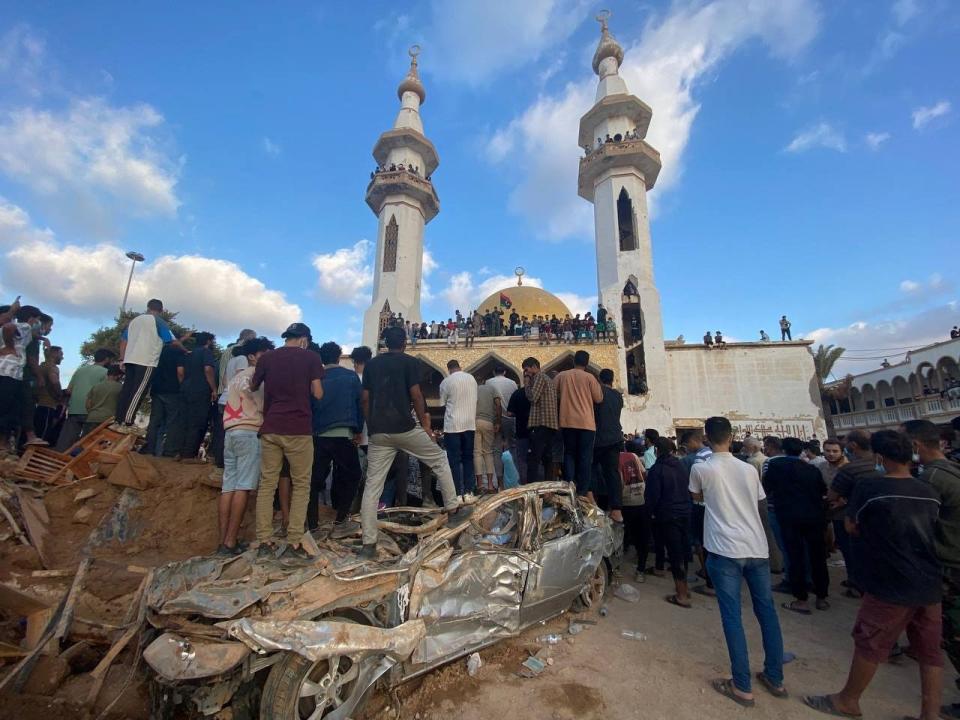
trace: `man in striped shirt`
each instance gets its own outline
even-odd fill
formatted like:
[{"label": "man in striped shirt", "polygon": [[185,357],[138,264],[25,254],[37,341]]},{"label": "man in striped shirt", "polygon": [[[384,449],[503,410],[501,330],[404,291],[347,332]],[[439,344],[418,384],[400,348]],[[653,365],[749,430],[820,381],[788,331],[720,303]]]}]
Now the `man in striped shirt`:
[{"label": "man in striped shirt", "polygon": [[[533,357],[529,357],[522,362],[524,381],[524,391],[530,403],[530,412],[528,422],[529,448],[527,483],[555,479],[555,468],[552,456],[553,443],[559,428],[558,419],[557,391],[554,382],[541,370],[539,361]],[[542,478],[540,471],[541,463],[544,469]]]}]

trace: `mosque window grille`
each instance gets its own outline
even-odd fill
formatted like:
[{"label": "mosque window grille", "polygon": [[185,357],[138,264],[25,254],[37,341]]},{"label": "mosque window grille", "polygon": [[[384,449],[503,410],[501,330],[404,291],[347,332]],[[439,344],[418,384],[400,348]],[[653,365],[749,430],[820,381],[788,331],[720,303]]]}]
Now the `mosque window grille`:
[{"label": "mosque window grille", "polygon": [[391,216],[390,220],[386,227],[384,242],[383,272],[395,272],[397,263],[398,235],[399,228],[395,216]]},{"label": "mosque window grille", "polygon": [[617,200],[617,218],[619,241],[619,248],[621,252],[638,250],[638,241],[634,210],[632,201],[625,188],[622,188]]}]

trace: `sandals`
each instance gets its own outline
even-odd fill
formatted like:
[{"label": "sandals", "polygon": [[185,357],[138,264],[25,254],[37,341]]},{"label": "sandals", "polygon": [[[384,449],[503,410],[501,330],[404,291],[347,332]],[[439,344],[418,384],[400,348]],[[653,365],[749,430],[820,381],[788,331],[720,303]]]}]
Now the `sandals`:
[{"label": "sandals", "polygon": [[809,608],[803,607],[796,605],[796,601],[788,603],[781,603],[783,608],[799,614],[808,616],[812,614],[812,612]]},{"label": "sandals", "polygon": [[692,608],[692,604],[686,603],[681,602],[677,595],[675,594],[664,597],[667,603],[683,608],[688,609]]},{"label": "sandals", "polygon": [[736,694],[732,680],[728,679],[715,679],[711,684],[714,690],[744,707],[754,707],[755,703],[754,699],[746,699]]},{"label": "sandals", "polygon": [[785,699],[789,697],[788,691],[786,689],[783,685],[777,686],[768,678],[764,672],[758,672],[755,676],[760,683],[770,694],[779,699]]},{"label": "sandals", "polygon": [[829,715],[847,718],[861,718],[863,714],[857,714],[847,713],[836,708],[833,703],[832,697],[828,695],[822,696],[806,696],[802,699],[807,706],[819,712]]},{"label": "sandals", "polygon": [[831,606],[828,600],[821,598],[816,600],[815,606],[817,610],[824,611],[828,610]]}]

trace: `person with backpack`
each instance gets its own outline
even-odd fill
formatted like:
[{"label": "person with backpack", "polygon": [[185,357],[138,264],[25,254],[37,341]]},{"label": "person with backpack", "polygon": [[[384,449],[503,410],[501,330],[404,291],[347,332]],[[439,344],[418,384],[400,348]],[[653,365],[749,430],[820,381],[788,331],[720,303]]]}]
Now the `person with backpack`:
[{"label": "person with backpack", "polygon": [[631,544],[637,549],[637,567],[635,581],[642,584],[645,580],[646,564],[650,532],[650,520],[645,501],[645,474],[640,458],[636,454],[621,449],[618,458],[619,479],[621,483],[622,511],[624,526],[624,554]]}]

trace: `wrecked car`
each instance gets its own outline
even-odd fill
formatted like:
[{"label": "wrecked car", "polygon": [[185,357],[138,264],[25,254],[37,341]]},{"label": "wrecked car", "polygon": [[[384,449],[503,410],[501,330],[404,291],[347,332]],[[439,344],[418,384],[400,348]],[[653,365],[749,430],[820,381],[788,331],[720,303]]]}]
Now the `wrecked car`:
[{"label": "wrecked car", "polygon": [[571,483],[543,482],[499,492],[449,517],[441,510],[396,507],[379,513],[379,556],[375,562],[359,560],[360,538],[333,541],[323,529],[316,531],[313,558],[257,557],[255,550],[236,557],[200,557],[158,568],[147,594],[148,621],[162,633],[144,650],[144,658],[154,672],[154,718],[171,717],[178,705],[200,716],[214,715],[229,705],[233,718],[258,717],[264,720],[339,720],[354,715],[376,684],[390,688],[564,612],[575,603],[587,608],[599,602],[606,591],[614,557],[622,543],[622,529],[595,506],[577,498]]}]

